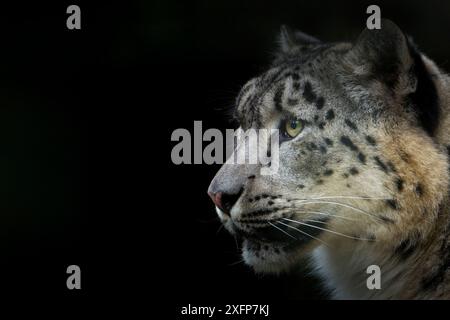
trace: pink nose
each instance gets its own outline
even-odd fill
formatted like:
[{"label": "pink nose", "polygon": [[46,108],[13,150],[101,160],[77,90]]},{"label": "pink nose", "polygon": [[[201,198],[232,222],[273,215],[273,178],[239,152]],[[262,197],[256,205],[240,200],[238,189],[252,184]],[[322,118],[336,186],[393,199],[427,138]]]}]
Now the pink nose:
[{"label": "pink nose", "polygon": [[219,191],[218,192],[208,191],[208,195],[209,195],[216,206],[222,211],[226,214],[229,215],[231,210],[234,205],[238,200],[243,191],[242,190],[242,189],[237,193],[230,194]]},{"label": "pink nose", "polygon": [[217,207],[223,211],[225,211],[222,205],[222,197],[223,193],[221,192],[212,193],[214,192],[208,192],[208,194],[212,200],[216,207]]}]

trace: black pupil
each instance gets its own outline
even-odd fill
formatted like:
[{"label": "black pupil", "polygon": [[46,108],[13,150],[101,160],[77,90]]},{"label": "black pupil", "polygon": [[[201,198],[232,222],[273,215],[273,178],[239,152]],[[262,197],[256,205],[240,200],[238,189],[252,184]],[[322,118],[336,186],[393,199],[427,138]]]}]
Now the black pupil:
[{"label": "black pupil", "polygon": [[297,127],[297,123],[298,125],[297,121],[293,120],[292,120],[290,124],[290,125],[292,129],[296,129]]}]

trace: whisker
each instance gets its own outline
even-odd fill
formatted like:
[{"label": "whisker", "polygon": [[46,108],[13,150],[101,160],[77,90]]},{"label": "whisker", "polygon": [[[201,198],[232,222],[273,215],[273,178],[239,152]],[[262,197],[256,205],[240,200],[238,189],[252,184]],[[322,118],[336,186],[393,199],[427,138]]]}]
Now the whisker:
[{"label": "whisker", "polygon": [[302,201],[298,203],[303,204],[332,204],[348,208],[361,213],[375,219],[379,218],[378,217],[374,215],[359,208],[357,208],[353,206],[339,202],[331,201],[321,201],[323,200],[315,201],[311,201],[299,200]]},{"label": "whisker", "polygon": [[243,259],[241,259],[237,261],[232,263],[228,264],[229,267],[237,265],[241,263],[243,263],[246,261]]},{"label": "whisker", "polygon": [[280,221],[278,221],[276,222],[286,226],[287,227],[291,228],[305,235],[322,243],[327,246],[330,246],[327,243],[322,240],[311,235],[296,228],[292,226],[287,224]]},{"label": "whisker", "polygon": [[338,235],[348,238],[357,240],[370,241],[376,241],[372,239],[370,239],[360,238],[351,236],[341,233],[331,230],[324,228],[319,227],[305,223],[298,221],[290,219],[285,218],[281,218],[284,220],[296,223],[307,226],[313,228],[332,233]]},{"label": "whisker", "polygon": [[296,212],[301,213],[313,213],[315,214],[327,216],[336,218],[340,218],[346,220],[352,221],[356,221],[357,220],[353,219],[347,217],[336,215],[329,213],[317,211],[306,211],[302,210],[298,211],[296,209]]},{"label": "whisker", "polygon": [[234,238],[233,236],[235,243],[237,251],[238,250],[240,249],[239,246],[238,241],[235,235]]},{"label": "whisker", "polygon": [[371,200],[390,200],[390,198],[378,197],[370,197],[352,196],[322,196],[313,198],[307,199],[304,200],[312,200],[331,199],[352,199]]},{"label": "whisker", "polygon": [[223,231],[224,225],[225,224],[221,224],[216,232],[216,234],[217,236],[222,229]]},{"label": "whisker", "polygon": [[[285,207],[273,213],[284,213],[287,211],[295,211],[295,213],[311,213],[326,216],[328,217],[339,218],[350,221],[357,221],[354,219],[352,219],[344,216],[336,215],[329,213],[318,211],[298,210],[297,211],[295,207]],[[275,222],[279,220],[279,218],[266,219],[256,218],[251,219],[247,218],[243,219],[237,219],[236,222],[243,223],[266,223],[270,221]],[[312,221],[316,221],[320,223],[324,223],[326,222],[321,222],[317,220],[313,220]]]},{"label": "whisker", "polygon": [[321,224],[327,224],[327,222],[318,220],[308,219],[303,219],[303,221],[311,222]]},{"label": "whisker", "polygon": [[269,224],[283,233],[296,240],[298,239],[296,238],[287,232],[278,227],[272,223],[270,222],[267,223]]}]

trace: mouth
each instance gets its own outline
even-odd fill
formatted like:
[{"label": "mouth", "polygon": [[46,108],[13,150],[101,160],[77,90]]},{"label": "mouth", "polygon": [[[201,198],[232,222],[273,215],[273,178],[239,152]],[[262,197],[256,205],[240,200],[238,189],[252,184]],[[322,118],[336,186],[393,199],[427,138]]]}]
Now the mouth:
[{"label": "mouth", "polygon": [[329,218],[326,217],[312,221],[304,222],[290,218],[282,217],[283,218],[246,221],[248,220],[240,220],[236,222],[231,222],[231,227],[237,238],[248,242],[250,245],[248,249],[255,249],[259,250],[259,246],[269,246],[282,249],[288,251],[304,246],[317,239],[324,230]]},{"label": "mouth", "polygon": [[228,216],[221,215],[218,209],[218,213],[225,227],[242,245],[242,256],[245,263],[253,268],[256,273],[277,273],[287,271],[293,266],[308,252],[315,246],[312,244],[318,241],[323,242],[320,238],[321,233],[325,231],[330,218],[328,217],[322,217],[314,219],[307,219],[301,220],[296,218],[294,213],[285,213],[281,214],[275,218],[271,217],[253,217],[247,214],[240,214],[241,218],[232,218]]},{"label": "mouth", "polygon": [[302,225],[294,225],[294,222],[281,219],[268,221],[263,227],[253,228],[251,232],[235,228],[235,233],[242,241],[242,253],[243,259],[247,265],[251,266],[254,271],[258,273],[272,273],[277,274],[288,271],[313,247],[312,243],[316,240],[322,241],[318,238],[323,230],[315,228],[316,224],[327,223],[324,221],[318,221],[314,224]]}]

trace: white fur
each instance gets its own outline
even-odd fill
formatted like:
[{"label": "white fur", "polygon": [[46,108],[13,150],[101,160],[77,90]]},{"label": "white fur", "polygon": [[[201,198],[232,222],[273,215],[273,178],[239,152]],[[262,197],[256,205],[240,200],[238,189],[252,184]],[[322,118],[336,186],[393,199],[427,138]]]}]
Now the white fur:
[{"label": "white fur", "polygon": [[[356,246],[352,246],[348,245],[348,250],[341,248],[337,249],[332,247],[320,246],[313,251],[312,257],[315,273],[322,279],[324,284],[334,299],[389,299],[394,296],[398,296],[404,286],[403,276],[407,271],[406,266],[402,264],[392,264],[386,256],[382,257],[374,250],[364,243]],[[367,267],[373,264],[378,265],[381,269],[381,289],[368,289],[366,282],[370,274],[366,273]]]}]

